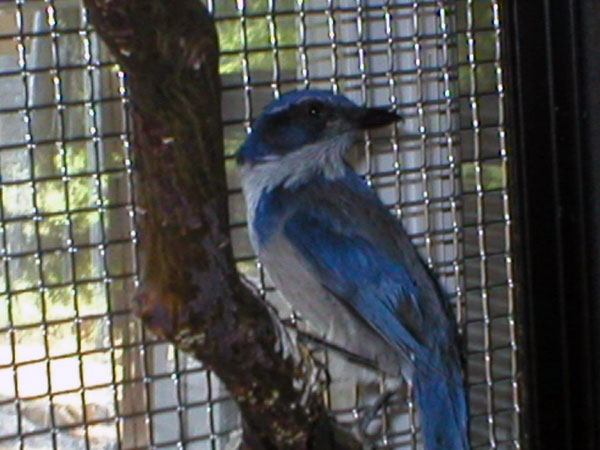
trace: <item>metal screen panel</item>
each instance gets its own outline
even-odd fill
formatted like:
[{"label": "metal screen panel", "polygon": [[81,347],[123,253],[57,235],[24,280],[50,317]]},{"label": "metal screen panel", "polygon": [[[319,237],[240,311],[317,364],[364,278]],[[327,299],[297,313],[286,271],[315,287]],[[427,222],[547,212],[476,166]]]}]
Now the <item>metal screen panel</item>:
[{"label": "metal screen panel", "polygon": [[[148,334],[130,314],[128,300],[137,283],[136,234],[126,80],[92,30],[79,3],[71,0],[17,0],[0,2],[0,335],[0,448],[233,448],[240,431],[236,407],[217,378],[196,362]],[[498,1],[431,1],[267,0],[261,1],[208,1],[220,33],[227,174],[230,191],[231,231],[240,271],[254,279],[292,327],[311,333],[276,294],[255,260],[246,235],[245,212],[233,155],[263,106],[284,91],[307,87],[332,89],[368,105],[393,105],[406,119],[392,130],[368,134],[352,158],[356,166],[403,223],[451,296],[467,343],[473,447],[511,448],[520,446],[519,390],[512,259],[505,118],[501,13]],[[384,388],[403,384],[346,360],[339,351],[314,343],[315,354],[330,366],[333,381],[325,399],[340,421],[351,424]],[[418,448],[418,417],[404,386],[369,428],[375,446],[388,448]]]}]

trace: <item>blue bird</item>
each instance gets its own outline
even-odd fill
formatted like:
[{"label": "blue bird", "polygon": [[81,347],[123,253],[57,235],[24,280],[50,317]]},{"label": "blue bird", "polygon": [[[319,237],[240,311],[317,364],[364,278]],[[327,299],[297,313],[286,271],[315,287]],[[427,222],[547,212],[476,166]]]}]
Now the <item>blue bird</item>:
[{"label": "blue bird", "polygon": [[323,333],[324,338],[375,364],[389,374],[402,376],[412,384],[416,397],[426,449],[468,449],[468,410],[456,324],[447,298],[416,250],[400,223],[388,211],[375,193],[345,161],[344,154],[360,137],[362,130],[388,125],[400,119],[397,114],[378,108],[360,107],[345,97],[320,90],[306,90],[287,93],[266,107],[238,152],[251,243],[275,286],[310,325]]}]

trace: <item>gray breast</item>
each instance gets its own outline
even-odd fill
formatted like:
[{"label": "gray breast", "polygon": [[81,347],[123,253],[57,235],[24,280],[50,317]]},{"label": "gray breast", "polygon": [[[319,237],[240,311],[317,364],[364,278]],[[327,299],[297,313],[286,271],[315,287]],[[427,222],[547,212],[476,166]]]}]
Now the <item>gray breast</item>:
[{"label": "gray breast", "polygon": [[[305,260],[293,247],[280,230],[276,230],[265,243],[259,244],[253,225],[256,210],[261,194],[289,178],[293,167],[297,172],[297,163],[296,158],[300,152],[294,152],[283,165],[281,160],[254,165],[245,165],[241,168],[242,186],[246,202],[250,241],[273,284],[280,292],[295,311],[300,314],[307,328],[322,338],[376,364],[380,369],[391,375],[400,375],[402,370],[405,376],[410,376],[410,367],[393,348],[363,321],[359,319],[324,288]],[[331,176],[343,171],[342,150],[350,144],[350,138],[338,142],[339,148],[328,153],[330,160],[325,166]],[[315,155],[301,156],[301,161],[316,161]],[[311,147],[305,150],[309,153],[315,150]],[[308,167],[308,172],[315,169]]]},{"label": "gray breast", "polygon": [[290,304],[301,316],[308,329],[323,339],[343,348],[352,353],[373,362],[382,370],[391,375],[400,375],[402,369],[408,369],[402,358],[371,328],[363,321],[359,319],[324,288],[302,257],[292,246],[282,233],[277,233],[263,246],[258,250],[260,260],[263,264],[272,282]]}]

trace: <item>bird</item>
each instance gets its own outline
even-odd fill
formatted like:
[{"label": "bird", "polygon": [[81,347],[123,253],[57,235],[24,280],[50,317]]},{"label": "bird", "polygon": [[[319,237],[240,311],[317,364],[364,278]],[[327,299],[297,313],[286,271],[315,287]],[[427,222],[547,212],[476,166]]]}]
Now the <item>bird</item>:
[{"label": "bird", "polygon": [[467,395],[462,366],[462,355],[457,325],[448,297],[414,246],[400,222],[385,206],[376,193],[348,163],[346,154],[367,130],[393,124],[401,119],[401,115],[387,109],[361,106],[342,95],[325,90],[308,89],[286,92],[263,109],[236,155],[245,199],[250,242],[273,284],[301,317],[325,339],[364,359],[371,361],[384,373],[405,378],[412,386],[419,413],[424,446],[428,450],[460,450],[469,448]]}]

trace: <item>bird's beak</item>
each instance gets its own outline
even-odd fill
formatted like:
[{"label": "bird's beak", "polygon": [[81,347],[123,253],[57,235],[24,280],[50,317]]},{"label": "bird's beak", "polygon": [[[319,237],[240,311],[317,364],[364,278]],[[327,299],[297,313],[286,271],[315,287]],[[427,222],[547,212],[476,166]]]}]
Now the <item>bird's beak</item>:
[{"label": "bird's beak", "polygon": [[352,120],[358,129],[369,129],[376,128],[388,125],[398,121],[403,120],[403,117],[395,112],[389,111],[383,108],[361,108],[353,114]]}]

